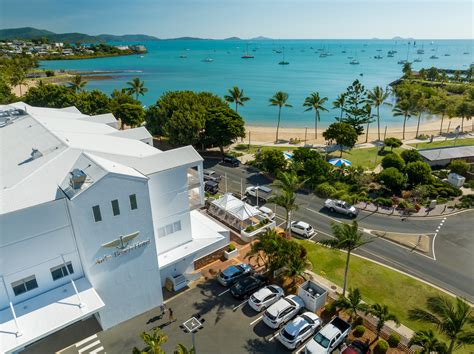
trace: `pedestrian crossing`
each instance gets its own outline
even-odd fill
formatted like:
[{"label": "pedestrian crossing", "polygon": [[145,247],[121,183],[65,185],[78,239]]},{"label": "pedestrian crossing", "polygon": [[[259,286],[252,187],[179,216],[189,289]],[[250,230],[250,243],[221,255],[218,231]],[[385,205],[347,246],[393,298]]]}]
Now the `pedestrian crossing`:
[{"label": "pedestrian crossing", "polygon": [[100,339],[98,338],[97,334],[95,334],[75,344],[75,346],[78,352],[78,354],[106,354],[104,348],[101,343]]}]

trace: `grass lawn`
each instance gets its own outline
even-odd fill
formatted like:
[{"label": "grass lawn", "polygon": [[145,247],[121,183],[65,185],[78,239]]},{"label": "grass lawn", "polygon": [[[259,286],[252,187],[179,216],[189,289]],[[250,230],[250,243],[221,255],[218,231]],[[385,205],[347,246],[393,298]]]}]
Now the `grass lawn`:
[{"label": "grass lawn", "polygon": [[[402,323],[413,330],[428,328],[425,324],[409,320],[407,310],[416,306],[423,306],[427,297],[437,295],[449,296],[426,284],[388,268],[355,256],[351,256],[348,279],[348,288],[360,288],[363,300],[369,304],[378,303],[387,305]],[[337,250],[330,249],[308,241],[298,241],[303,243],[308,252],[308,257],[312,264],[314,272],[332,281],[342,287],[346,254]],[[459,351],[468,353],[474,351],[474,344]]]},{"label": "grass lawn", "polygon": [[[436,148],[449,146],[453,146],[454,142],[454,140],[445,140],[441,141],[437,141],[429,142],[414,144],[410,144],[410,145],[419,149]],[[466,138],[462,139],[457,139],[456,142],[456,146],[467,145],[471,146],[474,145],[474,138]]]},{"label": "grass lawn", "polygon": [[255,154],[260,147],[261,151],[268,150],[279,150],[284,151],[293,150],[298,148],[297,146],[293,147],[289,146],[268,146],[254,145],[250,145],[250,150],[248,144],[237,144],[232,150],[243,153]]},{"label": "grass lawn", "polygon": [[[352,162],[353,166],[358,166],[362,167],[366,169],[374,169],[381,161],[383,157],[378,155],[378,148],[375,147],[371,148],[365,148],[353,149],[342,154],[342,158],[346,159]],[[339,158],[340,154],[339,150],[329,154],[327,158]],[[397,148],[392,151],[399,153],[404,150],[401,148]],[[389,147],[386,151],[390,151]]]}]

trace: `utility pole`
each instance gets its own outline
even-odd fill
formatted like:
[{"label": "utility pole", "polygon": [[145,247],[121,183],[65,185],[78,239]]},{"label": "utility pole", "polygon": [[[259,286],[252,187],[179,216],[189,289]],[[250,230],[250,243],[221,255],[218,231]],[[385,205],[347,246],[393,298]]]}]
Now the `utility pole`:
[{"label": "utility pole", "polygon": [[227,174],[225,171],[225,177],[224,175],[225,181],[225,193],[227,193]]},{"label": "utility pole", "polygon": [[305,127],[305,135],[304,142],[306,146],[307,140],[307,127]]}]

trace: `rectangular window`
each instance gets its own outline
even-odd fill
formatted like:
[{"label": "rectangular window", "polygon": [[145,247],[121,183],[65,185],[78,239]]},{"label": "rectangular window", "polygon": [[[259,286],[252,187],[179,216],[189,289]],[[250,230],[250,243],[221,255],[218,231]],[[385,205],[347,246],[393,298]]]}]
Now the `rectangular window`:
[{"label": "rectangular window", "polygon": [[94,206],[92,208],[95,222],[99,222],[102,221],[101,213],[99,205]]},{"label": "rectangular window", "polygon": [[130,195],[129,194],[130,206],[131,210],[136,210],[137,208],[137,202],[136,195],[134,194]]},{"label": "rectangular window", "polygon": [[15,282],[11,284],[12,287],[15,295],[17,296],[26,292],[34,289],[38,287],[38,285],[36,279],[34,275],[28,277],[21,280]]},{"label": "rectangular window", "polygon": [[181,230],[181,222],[179,221],[177,222],[176,222],[173,224],[174,232],[177,232]]},{"label": "rectangular window", "polygon": [[65,265],[64,267],[64,264],[54,267],[50,269],[53,280],[56,280],[64,277],[70,274],[73,274],[74,272],[71,262],[67,262],[69,263],[66,263],[67,267],[67,270]]},{"label": "rectangular window", "polygon": [[112,201],[111,201],[113,213],[114,216],[120,215],[120,212],[119,203],[117,199]]},{"label": "rectangular window", "polygon": [[158,229],[158,237],[163,237],[172,234],[176,232],[181,231],[181,222],[179,221],[172,223],[164,226]]}]

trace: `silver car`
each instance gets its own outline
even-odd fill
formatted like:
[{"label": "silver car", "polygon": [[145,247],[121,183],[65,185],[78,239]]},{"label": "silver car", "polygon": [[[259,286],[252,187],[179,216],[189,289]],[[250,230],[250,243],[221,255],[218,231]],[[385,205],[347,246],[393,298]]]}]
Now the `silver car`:
[{"label": "silver car", "polygon": [[251,308],[258,312],[260,312],[266,309],[274,303],[284,296],[284,290],[280,287],[276,285],[269,285],[259,290],[250,296],[248,303]]},{"label": "silver car", "polygon": [[278,340],[285,346],[289,349],[294,349],[300,346],[304,341],[310,337],[315,333],[316,329],[320,327],[322,322],[318,316],[312,312],[305,312],[286,325],[278,334]]},{"label": "silver car", "polygon": [[352,205],[344,201],[339,200],[327,199],[324,204],[331,212],[336,212],[344,214],[349,216],[350,217],[354,217],[358,215],[358,209],[356,208]]},{"label": "silver car", "polygon": [[268,308],[265,312],[263,316],[263,322],[271,328],[278,328],[284,325],[288,321],[296,315],[304,308],[304,304],[303,300],[299,297],[295,295],[289,295],[283,298],[282,298]]}]

